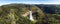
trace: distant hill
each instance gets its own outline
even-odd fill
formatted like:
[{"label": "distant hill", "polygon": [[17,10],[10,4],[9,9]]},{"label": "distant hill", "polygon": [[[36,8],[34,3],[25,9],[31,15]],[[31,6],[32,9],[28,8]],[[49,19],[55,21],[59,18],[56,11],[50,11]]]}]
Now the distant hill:
[{"label": "distant hill", "polygon": [[50,4],[52,5],[48,4],[19,4],[13,3],[13,4],[1,5],[4,6],[12,6],[18,8],[19,6],[23,6],[27,8],[28,10],[29,8],[27,7],[32,6],[36,6],[40,8],[41,10],[42,8],[42,11],[46,12],[44,13],[54,14],[59,13],[60,15],[60,5],[58,5]]},{"label": "distant hill", "polygon": [[40,8],[46,13],[52,14],[56,14],[56,13],[60,14],[60,5],[58,5],[50,4],[52,5],[48,4],[42,4],[38,5],[35,5]]}]

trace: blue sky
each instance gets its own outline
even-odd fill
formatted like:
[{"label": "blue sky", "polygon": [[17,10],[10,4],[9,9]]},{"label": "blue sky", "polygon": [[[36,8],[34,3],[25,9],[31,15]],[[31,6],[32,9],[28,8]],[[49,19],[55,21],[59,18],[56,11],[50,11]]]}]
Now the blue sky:
[{"label": "blue sky", "polygon": [[20,3],[31,4],[60,4],[60,0],[0,0],[0,5],[8,4],[13,3]]}]

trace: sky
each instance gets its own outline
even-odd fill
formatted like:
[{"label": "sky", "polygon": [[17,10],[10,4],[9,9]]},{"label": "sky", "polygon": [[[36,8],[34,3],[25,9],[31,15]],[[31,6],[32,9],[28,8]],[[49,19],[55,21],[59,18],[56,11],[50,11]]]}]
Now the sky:
[{"label": "sky", "polygon": [[0,0],[0,5],[2,5],[14,3],[19,3],[30,4],[60,4],[60,0]]}]

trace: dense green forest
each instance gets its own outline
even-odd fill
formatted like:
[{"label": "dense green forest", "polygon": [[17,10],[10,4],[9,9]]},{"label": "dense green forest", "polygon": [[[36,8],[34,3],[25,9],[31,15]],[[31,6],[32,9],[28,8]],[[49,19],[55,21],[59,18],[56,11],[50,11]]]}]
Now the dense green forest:
[{"label": "dense green forest", "polygon": [[[58,5],[35,5],[23,4],[7,4],[9,5],[4,5],[0,6],[0,24],[60,24],[60,12],[59,9],[60,11],[60,6]],[[30,11],[34,12],[32,14],[35,21],[31,21],[29,18],[29,13],[26,17],[22,16],[22,15],[27,12],[29,11]]]}]

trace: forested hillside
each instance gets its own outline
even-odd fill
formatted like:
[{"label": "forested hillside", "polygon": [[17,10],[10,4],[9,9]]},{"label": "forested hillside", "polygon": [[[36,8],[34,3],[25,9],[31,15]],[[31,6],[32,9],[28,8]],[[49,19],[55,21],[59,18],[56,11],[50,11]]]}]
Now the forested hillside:
[{"label": "forested hillside", "polygon": [[[35,20],[37,20],[38,23],[40,24],[41,23],[42,24],[42,18],[44,18],[44,14],[43,11],[34,5],[24,5],[24,4],[9,4],[9,5],[2,5],[2,6],[0,6],[0,24],[36,24],[36,22],[33,22],[31,20],[29,20],[28,14],[27,17],[23,17],[22,14],[23,14],[29,11],[30,9],[32,11],[35,13],[37,12],[38,14],[35,14],[33,15]],[[26,7],[26,6],[30,6],[30,8]],[[37,19],[36,19],[36,16],[37,16]],[[34,15],[36,15],[35,17]],[[35,12],[34,11],[35,11]],[[38,16],[37,15],[38,15]],[[41,18],[41,19],[40,18]]]},{"label": "forested hillside", "polygon": [[53,5],[48,4],[50,5],[41,4],[39,5],[35,5],[40,8],[46,13],[54,14],[59,13],[60,13],[60,5],[56,5],[52,4]]},{"label": "forested hillside", "polygon": [[[0,24],[60,24],[60,6],[58,5],[36,5],[24,4],[7,4],[9,5],[4,5],[0,6]],[[35,21],[31,21],[29,18],[29,14],[27,12],[30,12],[28,11],[32,11],[32,14]],[[23,16],[24,13],[26,16],[26,17]],[[26,13],[27,13],[27,15],[25,14]]]},{"label": "forested hillside", "polygon": [[47,19],[48,24],[60,24],[60,5],[55,5],[53,4],[49,5],[51,4],[47,5],[48,4],[44,5],[46,4],[42,4],[38,5],[35,6],[39,7],[41,10],[42,8],[42,11],[46,14],[48,21]]}]

